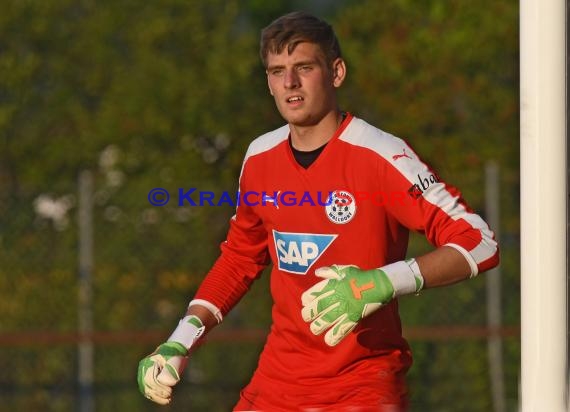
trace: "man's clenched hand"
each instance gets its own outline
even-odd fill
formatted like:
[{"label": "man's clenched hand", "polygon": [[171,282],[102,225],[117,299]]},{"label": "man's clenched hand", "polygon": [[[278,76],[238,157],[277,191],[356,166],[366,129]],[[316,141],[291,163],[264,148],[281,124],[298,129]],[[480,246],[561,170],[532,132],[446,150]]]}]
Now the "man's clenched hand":
[{"label": "man's clenched hand", "polygon": [[330,346],[335,346],[355,328],[360,320],[377,310],[395,297],[404,294],[417,292],[423,287],[423,279],[418,269],[412,269],[412,265],[416,265],[414,260],[397,262],[378,269],[363,270],[353,265],[334,265],[317,269],[315,275],[323,279],[302,294],[302,316],[305,321],[310,322],[310,329],[313,334],[319,335],[328,329],[323,340]]}]

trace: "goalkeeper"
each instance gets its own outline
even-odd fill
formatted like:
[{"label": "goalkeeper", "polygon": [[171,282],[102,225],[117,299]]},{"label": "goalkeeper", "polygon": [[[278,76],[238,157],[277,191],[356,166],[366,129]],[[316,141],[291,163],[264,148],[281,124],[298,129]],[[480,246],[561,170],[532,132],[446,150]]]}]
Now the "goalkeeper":
[{"label": "goalkeeper", "polygon": [[[171,336],[139,364],[138,383],[142,394],[158,404],[169,404],[195,341],[221,322],[267,265],[271,262],[272,325],[254,375],[241,392],[235,411],[405,411],[408,403],[405,375],[412,363],[412,354],[402,334],[397,297],[466,280],[498,264],[498,246],[488,225],[468,207],[455,187],[443,183],[406,142],[339,108],[336,93],[348,73],[337,38],[329,24],[307,13],[295,12],[278,18],[262,31],[260,53],[266,72],[269,91],[287,124],[254,140],[246,153],[239,182],[240,192],[266,193],[265,202],[241,202],[230,222],[228,236],[221,246],[221,255],[208,273]],[[423,233],[434,247],[432,253],[406,260],[409,230]],[[291,206],[282,204],[280,194],[293,192],[298,200],[305,193],[332,193],[326,205],[307,202]],[[380,205],[365,195],[379,192],[403,195]]]}]

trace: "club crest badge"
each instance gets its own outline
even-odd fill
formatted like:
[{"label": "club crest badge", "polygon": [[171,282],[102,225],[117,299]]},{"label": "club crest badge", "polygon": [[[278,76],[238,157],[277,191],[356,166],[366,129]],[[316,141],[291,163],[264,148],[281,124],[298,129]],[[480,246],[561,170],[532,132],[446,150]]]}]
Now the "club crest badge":
[{"label": "club crest badge", "polygon": [[356,206],[355,197],[349,192],[342,190],[334,190],[331,194],[325,207],[325,211],[329,220],[336,224],[345,224],[349,222],[354,218],[356,211]]}]

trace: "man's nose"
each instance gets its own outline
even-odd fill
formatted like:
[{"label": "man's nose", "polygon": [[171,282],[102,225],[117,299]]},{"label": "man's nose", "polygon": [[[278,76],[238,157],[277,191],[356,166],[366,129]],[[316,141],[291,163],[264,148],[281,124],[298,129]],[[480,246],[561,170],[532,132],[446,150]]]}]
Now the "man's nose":
[{"label": "man's nose", "polygon": [[297,73],[295,69],[290,69],[292,70],[286,70],[284,80],[284,87],[289,89],[293,89],[299,87],[300,85],[300,80]]}]

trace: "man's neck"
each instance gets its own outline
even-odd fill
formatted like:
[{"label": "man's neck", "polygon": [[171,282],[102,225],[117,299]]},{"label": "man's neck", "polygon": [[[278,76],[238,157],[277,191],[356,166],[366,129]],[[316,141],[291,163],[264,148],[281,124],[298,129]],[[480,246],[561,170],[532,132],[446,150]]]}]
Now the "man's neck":
[{"label": "man's neck", "polygon": [[332,138],[340,125],[342,121],[342,113],[339,111],[332,111],[325,116],[318,124],[310,126],[302,126],[291,124],[289,124],[291,133],[291,143],[294,148],[301,151],[312,151],[322,146]]}]

